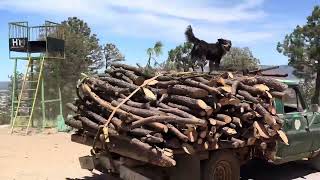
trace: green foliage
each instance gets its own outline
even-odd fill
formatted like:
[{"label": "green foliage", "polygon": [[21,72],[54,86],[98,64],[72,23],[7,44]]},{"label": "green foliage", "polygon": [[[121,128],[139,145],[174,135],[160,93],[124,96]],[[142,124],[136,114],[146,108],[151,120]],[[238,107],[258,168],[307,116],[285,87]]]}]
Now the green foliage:
[{"label": "green foliage", "polygon": [[111,43],[108,43],[103,46],[102,50],[104,57],[104,58],[106,62],[106,69],[109,65],[110,66],[111,63],[115,62],[124,61],[125,59],[124,55],[122,54],[116,46],[117,45],[115,45]]},{"label": "green foliage", "polygon": [[[312,103],[319,104],[320,86],[320,66],[318,62],[320,61],[320,6],[315,6],[311,15],[307,17],[307,23],[302,26],[298,26],[294,29],[292,33],[286,35],[284,40],[281,44],[280,41],[277,46],[277,50],[282,53],[289,58],[289,65],[293,66],[295,69],[294,73],[299,77],[304,79],[306,84],[312,84],[313,80],[315,79],[316,84],[313,92]],[[307,91],[310,93],[313,91]]]},{"label": "green foliage", "polygon": [[[65,33],[65,59],[61,60],[51,59],[47,60],[45,66],[45,93],[47,99],[54,99],[58,98],[57,88],[58,88],[59,83],[62,91],[63,104],[72,101],[75,96],[75,91],[76,83],[79,78],[81,73],[94,74],[98,72],[98,70],[104,67],[104,56],[102,48],[99,44],[99,41],[96,35],[92,33],[90,28],[87,23],[82,20],[75,17],[71,17],[61,23],[63,25]],[[56,107],[51,109],[57,109]]]},{"label": "green foliage", "polygon": [[148,68],[152,68],[151,64],[151,60],[155,61],[154,62],[154,66],[158,65],[157,58],[161,55],[162,55],[163,51],[162,53],[163,45],[161,41],[157,41],[154,46],[155,47],[149,48],[147,50],[148,59],[147,66]]},{"label": "green foliage", "polygon": [[191,59],[190,54],[191,51],[193,46],[192,43],[185,42],[184,44],[180,45],[175,48],[170,50],[168,53],[168,58],[165,63],[164,66],[164,67],[166,70],[187,71],[193,66],[195,66]]},{"label": "green foliage", "polygon": [[254,69],[258,68],[258,67],[260,63],[259,59],[255,58],[252,53],[248,47],[241,48],[237,47],[234,47],[230,49],[230,50],[227,54],[223,56],[221,64],[224,68],[229,69],[235,70]]},{"label": "green foliage", "polygon": [[[162,56],[163,50],[163,46],[162,42],[158,41],[157,41],[154,46],[155,47],[149,48],[146,51],[146,52],[148,56],[148,60],[146,65],[145,67],[141,67],[138,63],[137,66],[143,69],[145,74],[148,75],[153,75],[155,72],[157,68],[160,64],[158,63],[158,59],[157,59],[161,54]],[[154,62],[153,67],[151,64],[152,59]]]}]

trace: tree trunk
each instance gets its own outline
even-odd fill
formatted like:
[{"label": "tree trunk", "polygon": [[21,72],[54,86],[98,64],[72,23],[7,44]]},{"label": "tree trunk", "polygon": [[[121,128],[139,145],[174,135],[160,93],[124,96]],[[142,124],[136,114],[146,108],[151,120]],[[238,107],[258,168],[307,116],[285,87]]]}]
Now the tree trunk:
[{"label": "tree trunk", "polygon": [[320,67],[319,67],[320,65],[318,65],[317,71],[316,84],[315,91],[311,101],[312,104],[319,104],[320,87]]}]

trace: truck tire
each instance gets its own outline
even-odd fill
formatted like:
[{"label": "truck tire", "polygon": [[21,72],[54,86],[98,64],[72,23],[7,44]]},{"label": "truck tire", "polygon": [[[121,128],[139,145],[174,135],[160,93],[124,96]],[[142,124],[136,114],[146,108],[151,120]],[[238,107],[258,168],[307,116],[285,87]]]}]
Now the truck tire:
[{"label": "truck tire", "polygon": [[308,163],[311,167],[312,168],[318,171],[320,171],[320,153],[314,157],[311,159],[310,159]]},{"label": "truck tire", "polygon": [[211,155],[210,160],[206,160],[206,162],[204,162],[204,166],[202,170],[202,176],[204,180],[239,180],[240,178],[240,163],[239,161],[230,150],[220,150],[215,152]]}]

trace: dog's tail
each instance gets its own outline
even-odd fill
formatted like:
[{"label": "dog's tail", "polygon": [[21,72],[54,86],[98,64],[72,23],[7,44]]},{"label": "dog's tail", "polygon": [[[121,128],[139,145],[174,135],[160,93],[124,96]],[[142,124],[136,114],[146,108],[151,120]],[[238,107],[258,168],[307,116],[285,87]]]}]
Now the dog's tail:
[{"label": "dog's tail", "polygon": [[194,44],[198,43],[200,40],[194,36],[191,25],[189,25],[186,30],[185,33],[186,38],[188,42],[190,42]]}]

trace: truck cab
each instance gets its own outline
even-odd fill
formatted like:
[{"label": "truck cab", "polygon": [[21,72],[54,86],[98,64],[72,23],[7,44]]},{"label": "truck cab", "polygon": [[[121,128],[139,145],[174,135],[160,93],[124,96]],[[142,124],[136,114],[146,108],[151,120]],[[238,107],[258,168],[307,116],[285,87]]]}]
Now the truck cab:
[{"label": "truck cab", "polygon": [[286,84],[290,87],[285,91],[285,96],[281,99],[276,97],[275,102],[276,111],[279,117],[284,121],[284,125],[283,129],[287,136],[289,140],[289,145],[285,145],[283,142],[277,141],[275,158],[273,162],[277,164],[304,159],[305,158],[311,158],[317,155],[320,148],[320,114],[318,111],[318,106],[316,105],[307,106],[303,95],[298,85],[298,81],[286,80],[278,80]]}]

